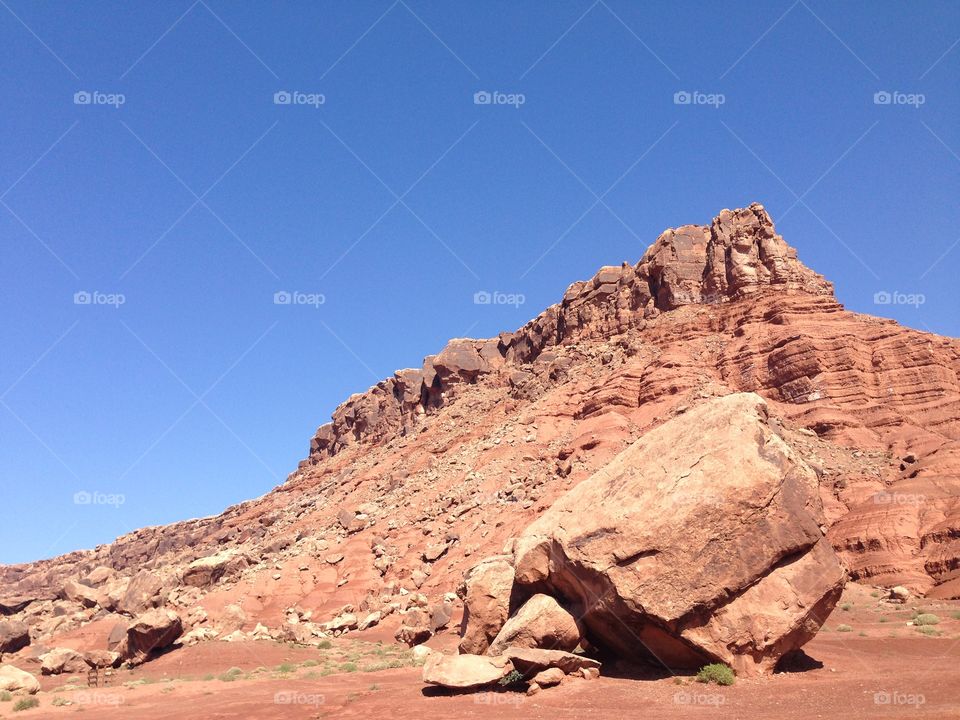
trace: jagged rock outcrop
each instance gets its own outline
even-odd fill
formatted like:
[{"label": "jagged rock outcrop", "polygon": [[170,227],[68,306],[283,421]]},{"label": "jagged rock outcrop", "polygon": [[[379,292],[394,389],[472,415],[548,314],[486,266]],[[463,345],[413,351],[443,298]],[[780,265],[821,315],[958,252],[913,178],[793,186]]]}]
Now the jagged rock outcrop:
[{"label": "jagged rock outcrop", "polygon": [[663,232],[636,266],[604,267],[592,280],[571,285],[560,302],[514,333],[504,333],[494,340],[453,339],[438,355],[426,357],[422,370],[403,370],[362,394],[353,395],[333,413],[332,422],[319,428],[311,443],[311,459],[334,453],[354,442],[379,442],[411,427],[417,417],[440,405],[445,395],[461,383],[475,383],[479,377],[509,365],[533,362],[547,347],[594,337],[608,337],[634,327],[642,327],[646,317],[687,304],[730,302],[770,285],[833,298],[832,285],[798,261],[795,251],[775,232],[773,222],[763,206],[756,203],[745,209],[722,211],[710,226],[689,225]]}]

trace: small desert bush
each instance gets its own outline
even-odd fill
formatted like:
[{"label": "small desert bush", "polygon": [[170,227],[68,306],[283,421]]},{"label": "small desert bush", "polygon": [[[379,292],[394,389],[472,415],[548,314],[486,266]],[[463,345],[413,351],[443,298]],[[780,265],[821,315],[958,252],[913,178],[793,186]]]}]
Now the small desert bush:
[{"label": "small desert bush", "polygon": [[12,701],[13,696],[10,692],[6,691],[2,691],[0,694],[0,701],[4,702],[8,702]]},{"label": "small desert bush", "polygon": [[317,649],[329,649],[333,647],[332,641],[325,639],[317,644]]},{"label": "small desert bush", "polygon": [[929,625],[919,626],[915,628],[917,632],[927,636],[938,636],[942,634],[937,630],[933,627]]},{"label": "small desert bush", "polygon": [[348,673],[356,672],[359,669],[355,662],[347,662],[340,665],[339,668],[341,672]]},{"label": "small desert bush", "polygon": [[308,659],[301,664],[302,667],[314,667],[319,665],[319,664],[318,660]]},{"label": "small desert bush", "polygon": [[696,680],[701,683],[713,683],[726,686],[734,684],[735,679],[735,675],[733,671],[729,666],[719,663],[713,663],[705,666],[697,673]]},{"label": "small desert bush", "polygon": [[505,687],[517,684],[523,681],[523,675],[516,670],[513,670],[498,681],[500,685]]},{"label": "small desert bush", "polygon": [[840,609],[843,611],[847,611],[848,612],[852,609],[853,605],[853,604],[849,602],[845,602],[840,605]]},{"label": "small desert bush", "polygon": [[960,611],[954,611],[951,616],[953,619],[960,620]]},{"label": "small desert bush", "polygon": [[57,707],[66,706],[72,704],[66,699],[58,696],[53,698],[51,705]]},{"label": "small desert bush", "polygon": [[278,665],[276,669],[278,673],[292,673],[296,666],[290,663],[283,663]]},{"label": "small desert bush", "polygon": [[218,679],[224,682],[231,682],[236,680],[240,678],[243,674],[243,670],[237,667],[232,667],[222,674],[220,675]]},{"label": "small desert bush", "polygon": [[854,629],[849,625],[845,624],[841,624],[837,626],[836,631],[839,632],[850,632]]},{"label": "small desert bush", "polygon": [[914,619],[914,624],[918,626],[927,626],[939,624],[940,619],[937,615],[930,613],[920,613]]},{"label": "small desert bush", "polygon": [[879,619],[880,624],[881,623],[885,623],[889,621],[888,620],[886,617],[882,616]]},{"label": "small desert bush", "polygon": [[39,700],[34,697],[26,697],[19,700],[14,704],[13,709],[16,712],[31,709],[39,706],[40,704]]}]

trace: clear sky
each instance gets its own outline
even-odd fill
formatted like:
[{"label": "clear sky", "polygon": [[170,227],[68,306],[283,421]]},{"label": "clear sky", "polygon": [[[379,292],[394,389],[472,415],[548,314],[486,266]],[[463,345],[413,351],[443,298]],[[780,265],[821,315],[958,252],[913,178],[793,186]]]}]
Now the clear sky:
[{"label": "clear sky", "polygon": [[[0,166],[0,346],[0,562],[24,561],[94,546],[138,527],[211,514],[277,486],[307,453],[309,438],[339,402],[460,336],[487,337],[524,323],[602,265],[636,261],[665,227],[708,222],[721,209],[761,201],[805,263],[832,279],[846,307],[945,335],[960,336],[956,279],[960,268],[960,5],[955,2],[627,2],[620,0],[437,2],[422,0],[278,3],[174,0],[157,3],[1,1]],[[474,292],[522,294],[523,304],[474,304]],[[874,302],[880,292],[897,293],[888,304]]]}]

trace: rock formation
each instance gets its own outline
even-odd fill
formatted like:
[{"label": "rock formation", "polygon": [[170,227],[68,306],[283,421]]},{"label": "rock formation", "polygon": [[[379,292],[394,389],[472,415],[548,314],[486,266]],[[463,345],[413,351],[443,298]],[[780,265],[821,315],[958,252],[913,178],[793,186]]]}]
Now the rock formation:
[{"label": "rock formation", "polygon": [[[729,540],[700,579],[674,576],[676,607],[659,591],[629,611],[637,627],[698,657],[736,659],[756,652],[760,669],[811,631],[797,605],[805,596],[796,583],[812,566],[832,569],[831,544],[854,580],[907,588],[912,595],[960,598],[960,342],[844,310],[825,279],[800,263],[761,205],[721,212],[711,223],[666,230],[636,264],[605,266],[593,278],[570,285],[561,300],[518,329],[489,339],[456,339],[414,369],[402,370],[339,406],[312,439],[308,456],[284,483],[262,496],[210,517],[136,530],[108,544],[46,560],[0,568],[0,615],[29,629],[27,648],[22,632],[0,635],[16,646],[2,660],[19,662],[39,648],[67,647],[80,633],[93,650],[121,650],[130,625],[155,609],[177,613],[186,643],[266,637],[308,643],[358,629],[371,616],[391,634],[405,627],[413,641],[469,618],[462,653],[484,654],[525,600],[541,592],[573,615],[582,598],[570,577],[577,549],[558,537],[564,561],[537,582],[514,572],[512,539],[520,537],[568,493],[576,491],[635,442],[719,397],[755,392],[768,406],[758,431],[795,472],[785,487],[816,489],[823,515],[810,497],[806,516],[784,494],[750,520],[748,498],[698,496],[682,509],[711,523],[686,521],[693,539],[704,541],[721,507],[730,512],[730,529],[797,514],[803,521],[777,532],[760,523],[781,565],[768,554],[741,561]],[[668,552],[632,533],[635,548],[609,560],[611,579],[590,569],[591,581],[624,595],[640,570],[664,563]],[[754,612],[781,590],[791,600],[780,622]],[[604,643],[603,614],[595,611],[583,629],[589,641],[614,651],[615,641]],[[814,623],[828,592],[808,608]],[[468,574],[479,558],[501,557]],[[689,554],[675,559],[697,568]],[[822,523],[828,541],[815,541]]]}]

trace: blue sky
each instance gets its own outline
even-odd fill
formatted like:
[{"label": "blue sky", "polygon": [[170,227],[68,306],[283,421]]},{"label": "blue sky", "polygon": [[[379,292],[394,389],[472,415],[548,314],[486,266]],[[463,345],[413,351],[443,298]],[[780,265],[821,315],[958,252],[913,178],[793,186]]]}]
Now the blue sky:
[{"label": "blue sky", "polygon": [[[833,280],[846,307],[945,335],[960,336],[955,282],[960,266],[960,5],[953,2],[591,2],[227,2],[216,0],[127,3],[2,1],[0,142],[0,301],[0,469],[4,514],[0,529],[0,562],[26,561],[101,543],[139,527],[209,514],[272,489],[304,458],[311,434],[345,397],[441,348],[450,336],[484,337],[516,328],[602,265],[636,261],[665,227],[707,222],[721,209],[761,201],[805,262]],[[479,290],[523,294],[521,306],[473,304]],[[274,304],[276,292],[298,292],[300,304]],[[882,291],[901,293],[899,303],[875,304]],[[491,103],[474,103],[477,92],[499,93]]]}]

